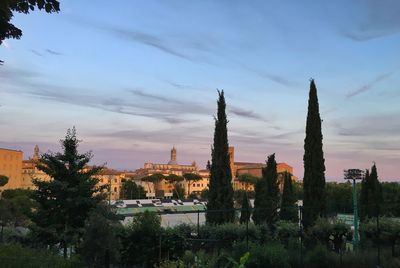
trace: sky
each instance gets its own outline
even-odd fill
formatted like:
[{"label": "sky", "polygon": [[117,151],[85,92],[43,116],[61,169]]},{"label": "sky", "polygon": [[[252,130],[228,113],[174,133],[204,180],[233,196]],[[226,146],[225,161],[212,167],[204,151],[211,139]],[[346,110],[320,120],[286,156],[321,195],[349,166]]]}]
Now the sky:
[{"label": "sky", "polygon": [[133,1],[127,0],[105,1],[61,0],[61,12],[57,14],[34,12],[28,15],[16,14],[12,22],[24,31],[21,40],[7,40],[0,46],[0,57],[5,63],[0,68],[0,147],[24,150],[25,159],[31,155],[36,143],[42,152],[60,150],[59,140],[64,137],[68,128],[76,126],[81,151],[92,151],[94,164],[106,163],[109,168],[133,170],[142,167],[145,162],[167,163],[172,145],[178,149],[178,163],[189,164],[194,161],[203,168],[210,157],[218,91],[224,89],[227,105],[229,145],[235,147],[235,157],[237,161],[264,162],[269,154],[275,153],[278,162],[286,162],[294,167],[294,174],[301,179],[303,175],[303,151],[310,77],[314,78],[317,85],[321,116],[327,180],[343,181],[343,169],[354,168],[367,169],[376,161],[380,180],[399,180],[400,145],[400,2],[396,0],[314,1],[199,1]]}]

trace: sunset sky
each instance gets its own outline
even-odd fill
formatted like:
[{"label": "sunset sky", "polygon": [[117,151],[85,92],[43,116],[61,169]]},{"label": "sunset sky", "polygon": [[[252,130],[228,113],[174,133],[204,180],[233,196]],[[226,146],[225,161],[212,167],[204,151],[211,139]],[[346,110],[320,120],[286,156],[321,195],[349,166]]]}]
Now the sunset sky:
[{"label": "sunset sky", "polygon": [[143,166],[145,162],[168,163],[170,149],[175,145],[178,150],[178,163],[189,164],[194,160],[203,168],[210,157],[218,88],[225,90],[227,104],[229,144],[235,147],[237,161],[263,162],[269,154],[276,153],[277,161],[292,164],[296,176],[303,178],[303,149],[309,85],[309,79],[314,77],[318,90],[321,116],[323,121],[324,148],[328,180],[342,180],[344,168],[369,168],[375,160],[381,181],[399,179],[400,145],[400,0],[322,1],[132,1],[128,0],[106,1],[61,0],[61,12],[57,14],[34,13],[27,15],[17,14],[12,22],[24,32],[21,40],[6,40],[0,48],[0,57],[5,63],[0,68],[0,147],[23,150],[26,158],[32,154],[34,145],[38,144],[42,151],[59,150],[59,141],[70,127],[76,126],[83,151],[93,150],[95,164],[106,163],[111,168],[132,170]]}]

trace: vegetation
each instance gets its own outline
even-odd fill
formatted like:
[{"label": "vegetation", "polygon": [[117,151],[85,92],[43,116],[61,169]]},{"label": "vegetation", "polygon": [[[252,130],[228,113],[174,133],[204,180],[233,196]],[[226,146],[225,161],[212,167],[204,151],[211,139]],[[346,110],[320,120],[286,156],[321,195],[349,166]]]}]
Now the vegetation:
[{"label": "vegetation", "polygon": [[13,25],[11,21],[14,15],[13,12],[28,14],[36,9],[43,10],[48,13],[60,12],[60,6],[59,1],[55,0],[2,0],[0,3],[0,44],[6,39],[11,38],[20,39],[22,35],[22,30]]},{"label": "vegetation", "polygon": [[245,192],[243,197],[242,200],[241,210],[240,221],[241,224],[249,222],[251,215],[251,206],[250,201],[248,197],[247,192]]},{"label": "vegetation", "polygon": [[269,228],[273,228],[274,223],[278,220],[279,194],[278,178],[277,169],[277,165],[275,159],[275,154],[271,154],[268,158],[266,167],[261,171],[263,176],[256,185],[255,197],[254,206],[253,219],[256,224],[268,224]]},{"label": "vegetation", "polygon": [[321,128],[322,121],[320,117],[316,85],[313,78],[310,83],[310,87],[308,107],[308,112],[306,126],[306,134],[304,146],[304,155],[303,159],[304,163],[304,175],[303,179],[304,187],[303,209],[304,213],[303,218],[303,223],[306,228],[310,227],[316,220],[319,217],[325,216],[325,202],[326,198],[325,193],[325,169],[322,139],[323,139]]},{"label": "vegetation", "polygon": [[92,157],[90,153],[82,154],[78,154],[78,147],[79,141],[76,136],[75,127],[71,130],[68,130],[65,139],[61,141],[63,153],[50,153],[42,155],[40,162],[37,167],[52,178],[50,181],[34,180],[34,183],[37,188],[33,195],[33,199],[37,202],[38,206],[32,217],[34,224],[33,231],[36,242],[44,246],[54,246],[59,245],[63,250],[64,257],[67,257],[68,248],[71,246],[76,246],[83,234],[82,230],[90,212],[104,199],[102,192],[103,188],[97,186],[98,180],[94,177],[103,167],[94,167],[88,168],[87,165]]},{"label": "vegetation", "polygon": [[380,212],[380,205],[382,201],[382,191],[381,186],[378,180],[377,169],[375,163],[371,169],[371,174],[368,170],[361,184],[360,201],[360,219],[365,220],[366,218],[377,217]]},{"label": "vegetation", "polygon": [[[232,180],[229,158],[229,149],[227,131],[227,120],[225,111],[226,105],[223,91],[219,92],[217,119],[216,117],[215,124],[214,141],[212,149],[212,158],[210,170],[210,174],[208,198],[206,218],[207,223],[212,224],[221,224],[227,222],[232,222],[234,219],[234,212]],[[214,210],[220,210],[218,213],[214,212],[208,212]]]},{"label": "vegetation", "polygon": [[132,180],[129,179],[124,181],[123,180],[120,195],[120,199],[131,199],[129,200],[136,199],[146,198],[146,193],[144,188],[140,185],[138,185]]},{"label": "vegetation", "polygon": [[195,173],[187,173],[183,174],[183,176],[186,181],[188,185],[188,193],[190,193],[190,188],[192,183],[195,182],[202,180],[202,177],[199,175]]},{"label": "vegetation", "polygon": [[285,172],[284,177],[284,183],[282,195],[281,208],[280,213],[279,215],[281,220],[291,221],[294,222],[298,222],[298,207],[296,203],[298,199],[295,199],[295,195],[293,193],[292,180],[292,176],[289,172]]},{"label": "vegetation", "polygon": [[1,175],[0,176],[0,187],[4,186],[8,183],[9,179],[7,176]]}]

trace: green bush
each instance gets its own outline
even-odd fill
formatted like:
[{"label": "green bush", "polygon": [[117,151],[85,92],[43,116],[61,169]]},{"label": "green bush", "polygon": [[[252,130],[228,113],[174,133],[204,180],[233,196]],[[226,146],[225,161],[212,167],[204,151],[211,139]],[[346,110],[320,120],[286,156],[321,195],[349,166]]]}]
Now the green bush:
[{"label": "green bush", "polygon": [[305,258],[305,267],[314,268],[318,268],[322,267],[327,268],[331,268],[338,267],[338,256],[333,252],[328,250],[326,246],[321,244],[318,244],[312,249],[307,252]]},{"label": "green bush", "polygon": [[9,245],[0,245],[0,261],[1,267],[13,268],[30,267],[54,267],[67,268],[84,267],[82,263],[78,260],[74,258],[70,259],[65,259],[48,251],[40,251],[22,247],[16,244]]},{"label": "green bush", "polygon": [[262,268],[266,267],[283,268],[290,267],[289,261],[288,259],[287,252],[282,244],[276,243],[271,243],[264,246],[255,244],[252,244],[249,251],[251,255],[246,263],[246,268]]}]

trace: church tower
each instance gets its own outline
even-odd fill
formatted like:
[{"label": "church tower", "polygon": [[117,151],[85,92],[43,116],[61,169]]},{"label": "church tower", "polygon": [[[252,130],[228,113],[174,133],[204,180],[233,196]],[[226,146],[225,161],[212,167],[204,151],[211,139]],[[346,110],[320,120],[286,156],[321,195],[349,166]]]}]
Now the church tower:
[{"label": "church tower", "polygon": [[176,158],[177,160],[177,151],[175,147],[173,147],[171,151],[171,155],[170,160],[168,163],[170,165],[176,165],[178,164]]},{"label": "church tower", "polygon": [[35,145],[34,150],[33,158],[31,158],[35,161],[38,161],[40,158],[39,152],[39,148],[38,145]]}]

